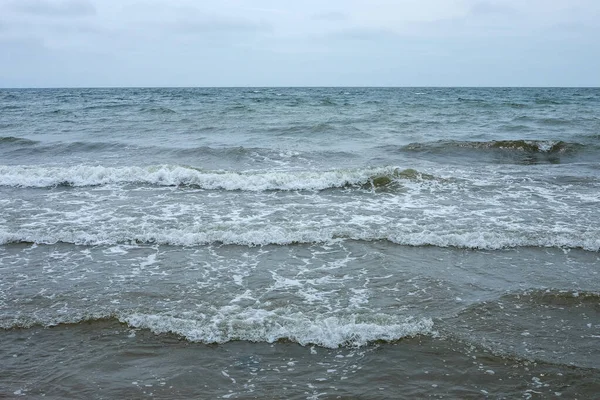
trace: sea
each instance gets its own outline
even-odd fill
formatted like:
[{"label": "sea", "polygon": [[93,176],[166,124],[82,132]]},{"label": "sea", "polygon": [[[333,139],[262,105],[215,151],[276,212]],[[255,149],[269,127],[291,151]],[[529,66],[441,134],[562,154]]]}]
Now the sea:
[{"label": "sea", "polygon": [[591,399],[600,397],[600,88],[330,88],[152,88],[0,89],[0,398],[95,399],[432,399]]}]

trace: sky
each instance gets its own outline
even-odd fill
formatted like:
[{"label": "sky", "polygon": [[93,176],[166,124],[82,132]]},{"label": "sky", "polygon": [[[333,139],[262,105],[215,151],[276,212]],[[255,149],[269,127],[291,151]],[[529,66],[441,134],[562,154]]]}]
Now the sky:
[{"label": "sky", "polygon": [[291,86],[600,86],[600,0],[210,0],[0,0],[0,87],[22,87]]}]

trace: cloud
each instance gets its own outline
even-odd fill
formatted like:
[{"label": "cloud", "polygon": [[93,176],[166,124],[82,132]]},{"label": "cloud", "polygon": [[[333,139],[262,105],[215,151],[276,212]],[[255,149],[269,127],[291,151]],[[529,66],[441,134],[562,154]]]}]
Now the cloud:
[{"label": "cloud", "polygon": [[331,22],[346,21],[348,18],[346,14],[340,12],[330,11],[332,12],[327,12],[315,14],[311,18],[318,21],[326,21]]},{"label": "cloud", "polygon": [[515,14],[516,10],[506,5],[491,2],[487,1],[477,1],[471,6],[470,10],[470,14],[475,15],[482,15],[480,16],[497,14],[504,15],[508,15]]},{"label": "cloud", "polygon": [[227,0],[217,1],[183,0],[0,0],[0,86],[181,85],[422,85],[599,84],[597,71],[600,67],[599,31],[600,0],[352,0],[304,0],[300,2],[273,0]]},{"label": "cloud", "polygon": [[192,36],[220,36],[224,38],[244,34],[252,35],[256,33],[270,32],[273,28],[268,19],[256,11],[252,12],[248,10],[241,11],[237,9],[231,10],[205,4],[180,0],[164,1],[147,1],[142,3],[137,1],[123,4],[117,14],[114,9],[106,10],[109,17],[103,14],[106,19],[110,18],[112,24],[130,32],[131,37],[140,38],[146,37],[183,35]]},{"label": "cloud", "polygon": [[27,15],[49,17],[82,17],[96,14],[96,10],[93,4],[86,0],[64,0],[60,1],[42,0],[12,0],[8,5],[8,9],[14,12]]},{"label": "cloud", "polygon": [[204,34],[208,33],[229,34],[264,32],[268,32],[272,30],[271,25],[265,22],[257,22],[245,20],[240,20],[212,17],[205,17],[196,19],[184,18],[171,22],[165,23],[164,27],[167,31],[186,34]]},{"label": "cloud", "polygon": [[333,39],[364,41],[373,41],[377,42],[393,40],[397,40],[400,36],[394,32],[387,29],[383,29],[363,27],[354,27],[336,31],[329,34],[327,36]]}]

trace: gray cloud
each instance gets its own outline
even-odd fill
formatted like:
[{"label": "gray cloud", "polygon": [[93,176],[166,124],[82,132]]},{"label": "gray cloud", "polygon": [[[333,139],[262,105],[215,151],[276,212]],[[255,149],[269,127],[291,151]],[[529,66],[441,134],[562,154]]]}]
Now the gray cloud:
[{"label": "gray cloud", "polygon": [[61,1],[39,0],[14,0],[8,3],[8,9],[14,12],[34,16],[61,17],[79,17],[88,16],[96,14],[96,10],[93,4],[86,0],[65,0]]},{"label": "gray cloud", "polygon": [[50,35],[50,38],[54,37],[53,34],[62,35],[98,34],[103,34],[108,31],[94,24],[83,21],[73,21],[66,23],[63,21],[51,20],[43,22],[27,21],[16,21],[8,23],[3,23],[0,20],[0,34],[4,33],[19,36],[17,37],[45,36]]},{"label": "gray cloud", "polygon": [[320,13],[312,15],[312,19],[319,21],[326,21],[331,22],[346,21],[348,18],[346,14],[340,12],[332,11],[330,12]]},{"label": "gray cloud", "polygon": [[229,34],[268,32],[272,30],[272,26],[265,22],[257,22],[242,20],[226,19],[213,17],[211,18],[181,18],[175,21],[164,24],[164,28],[170,32],[189,34],[198,34],[215,33],[224,35]]},{"label": "gray cloud", "polygon": [[396,40],[401,36],[387,29],[383,29],[359,27],[354,27],[350,28],[337,30],[325,36],[335,39],[363,41],[373,41],[377,42],[393,40]]},{"label": "gray cloud", "polygon": [[221,1],[179,0],[0,0],[0,86],[123,86],[342,85],[600,85],[600,36],[600,1],[596,0],[407,0],[305,0],[299,3],[274,0],[225,0]]},{"label": "gray cloud", "polygon": [[516,14],[516,10],[506,5],[481,0],[476,2],[471,6],[470,11],[471,15],[491,15],[496,14],[507,15]]}]

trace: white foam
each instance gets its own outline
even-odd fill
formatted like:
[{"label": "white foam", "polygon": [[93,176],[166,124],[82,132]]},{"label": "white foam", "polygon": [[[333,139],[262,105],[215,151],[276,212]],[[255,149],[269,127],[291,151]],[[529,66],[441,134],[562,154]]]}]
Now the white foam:
[{"label": "white foam", "polygon": [[[172,229],[133,231],[116,228],[111,232],[88,233],[80,231],[39,232],[33,231],[11,232],[0,229],[0,244],[25,242],[39,244],[71,243],[78,245],[115,245],[123,243],[132,244],[139,243],[182,246],[194,246],[218,243],[230,245],[256,246],[271,245],[287,245],[301,243],[334,243],[345,240],[356,240],[371,241],[386,240],[400,245],[415,246],[429,246],[495,250],[504,248],[527,247],[579,248],[589,251],[600,251],[600,237],[586,232],[541,232],[535,236],[527,232],[495,232],[481,229],[465,232],[437,231],[394,231],[394,227],[374,229],[361,229],[349,227],[314,229],[308,228],[297,230],[287,229],[282,227],[270,226],[260,229],[242,226],[233,226],[227,230],[214,230],[200,231],[192,229]],[[288,285],[292,282],[281,283]]]},{"label": "white foam", "polygon": [[154,264],[158,262],[157,261],[156,258],[157,254],[152,254],[147,257],[146,261],[140,263],[139,265],[141,268],[145,268],[146,267]]},{"label": "white foam", "polygon": [[216,315],[206,320],[194,320],[151,314],[134,314],[118,318],[133,327],[148,329],[156,333],[174,333],[182,336],[191,341],[209,343],[223,343],[234,340],[241,340],[272,343],[279,340],[290,340],[303,345],[315,344],[323,347],[332,348],[343,346],[363,346],[377,340],[392,341],[419,335],[434,335],[432,319],[417,319],[394,320],[388,316],[374,316],[362,321],[356,316],[339,317],[335,316],[311,318],[301,313],[281,315],[273,311],[257,309],[247,309],[233,315]]},{"label": "white foam", "polygon": [[[447,178],[436,180],[405,179],[393,190],[344,190],[300,192],[291,189],[318,189],[351,184],[362,184],[379,175],[396,176],[394,167],[325,171],[252,172],[205,172],[190,168],[169,166],[124,168],[85,167],[57,168],[54,177],[46,167],[0,167],[0,171],[21,171],[19,184],[43,185],[64,180],[60,173],[79,177],[78,184],[117,182],[130,176],[160,185],[186,182],[252,191],[239,193],[156,187],[137,187],[133,190],[93,188],[80,199],[81,190],[52,190],[40,192],[39,202],[27,203],[15,196],[6,204],[0,217],[0,243],[23,242],[50,244],[61,242],[83,245],[119,245],[113,251],[126,251],[139,243],[194,246],[218,243],[253,246],[304,243],[327,243],[349,240],[375,241],[385,240],[402,245],[492,249],[526,246],[543,247],[580,248],[591,251],[600,251],[600,228],[588,222],[599,218],[592,187],[565,187],[547,184],[545,178],[534,182],[513,176],[514,171],[460,172],[446,170]],[[102,170],[88,179],[80,170],[90,172],[90,168]],[[290,191],[279,193],[257,191],[270,188]],[[13,182],[0,172],[0,181]],[[436,176],[443,176],[443,171],[436,170]],[[458,174],[460,179],[449,179]]]},{"label": "white foam", "polygon": [[193,185],[206,189],[242,190],[249,191],[280,190],[322,190],[328,188],[367,184],[372,176],[392,174],[396,168],[390,167],[331,170],[329,171],[249,172],[205,171],[189,167],[169,165],[162,165],[142,167],[112,167],[80,165],[69,167],[14,166],[0,166],[0,186],[31,187],[50,187],[66,184],[73,186],[89,186],[115,184],[137,183],[164,186]]}]

